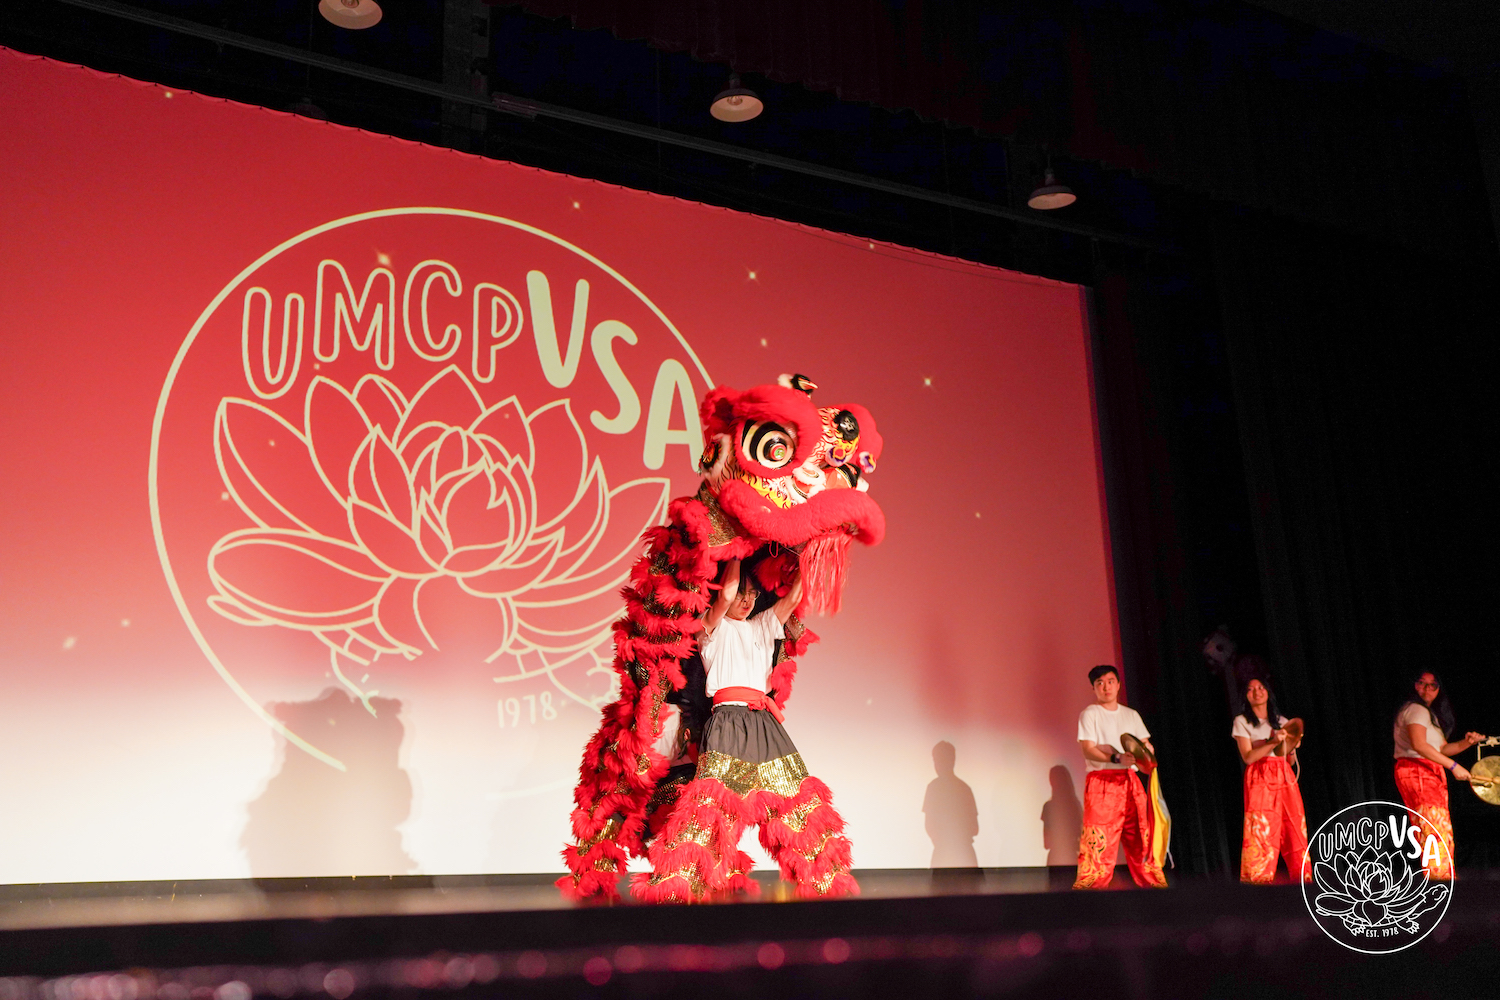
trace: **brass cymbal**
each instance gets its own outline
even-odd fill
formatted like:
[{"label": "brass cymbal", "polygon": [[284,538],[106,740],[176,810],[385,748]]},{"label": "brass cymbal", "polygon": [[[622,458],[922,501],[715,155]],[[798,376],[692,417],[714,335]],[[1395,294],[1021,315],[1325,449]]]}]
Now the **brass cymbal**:
[{"label": "brass cymbal", "polygon": [[1280,744],[1273,753],[1278,756],[1287,756],[1299,746],[1303,738],[1304,730],[1303,720],[1294,717],[1281,727],[1287,734],[1287,738]]},{"label": "brass cymbal", "polygon": [[1121,747],[1124,752],[1132,755],[1141,769],[1148,772],[1157,766],[1157,761],[1154,754],[1140,739],[1129,733],[1121,734]]},{"label": "brass cymbal", "polygon": [[1488,756],[1480,759],[1468,769],[1470,773],[1470,783],[1473,790],[1480,799],[1492,805],[1500,805],[1500,756]]}]

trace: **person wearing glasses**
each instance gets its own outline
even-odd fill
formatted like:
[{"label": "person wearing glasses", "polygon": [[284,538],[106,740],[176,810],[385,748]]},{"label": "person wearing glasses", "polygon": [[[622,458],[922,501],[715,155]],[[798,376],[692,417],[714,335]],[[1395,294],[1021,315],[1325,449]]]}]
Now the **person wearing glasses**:
[{"label": "person wearing glasses", "polygon": [[1461,739],[1449,740],[1447,735],[1455,730],[1454,714],[1439,677],[1433,671],[1422,671],[1413,681],[1414,694],[1408,695],[1398,711],[1394,727],[1395,780],[1405,805],[1422,817],[1428,833],[1441,839],[1446,851],[1424,850],[1424,864],[1430,879],[1446,881],[1453,878],[1453,836],[1445,771],[1460,781],[1469,781],[1469,772],[1452,757],[1483,741],[1485,736],[1471,731]]}]

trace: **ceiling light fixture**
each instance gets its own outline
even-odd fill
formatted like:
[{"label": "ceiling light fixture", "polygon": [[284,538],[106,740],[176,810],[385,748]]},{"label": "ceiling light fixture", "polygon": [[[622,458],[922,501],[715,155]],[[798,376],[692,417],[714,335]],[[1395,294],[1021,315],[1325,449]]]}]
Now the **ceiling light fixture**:
[{"label": "ceiling light fixture", "polygon": [[736,122],[747,121],[760,115],[764,109],[764,104],[754,91],[741,86],[741,81],[737,75],[731,75],[728,88],[717,95],[710,108],[711,115],[717,119],[728,122]]},{"label": "ceiling light fixture", "polygon": [[1058,182],[1050,165],[1045,170],[1043,184],[1032,191],[1027,203],[1030,208],[1038,210],[1053,210],[1073,204],[1077,199],[1076,194],[1067,186]]},{"label": "ceiling light fixture", "polygon": [[372,27],[381,20],[382,10],[376,0],[319,0],[318,11],[329,22],[339,27],[356,30]]}]

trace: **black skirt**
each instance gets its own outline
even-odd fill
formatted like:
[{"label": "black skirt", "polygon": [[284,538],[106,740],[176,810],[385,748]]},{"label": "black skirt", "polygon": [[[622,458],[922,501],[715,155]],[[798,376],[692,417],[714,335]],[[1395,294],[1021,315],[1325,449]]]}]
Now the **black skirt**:
[{"label": "black skirt", "polygon": [[808,773],[798,751],[782,725],[771,712],[740,705],[720,705],[715,707],[704,729],[696,774],[697,779],[714,778],[739,795],[755,791],[768,791],[784,796],[794,796]]}]

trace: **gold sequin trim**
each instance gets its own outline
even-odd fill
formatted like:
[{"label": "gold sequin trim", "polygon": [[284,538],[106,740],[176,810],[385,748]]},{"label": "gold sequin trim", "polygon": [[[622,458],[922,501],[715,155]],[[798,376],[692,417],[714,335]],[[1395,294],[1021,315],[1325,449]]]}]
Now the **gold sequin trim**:
[{"label": "gold sequin trim", "polygon": [[785,641],[777,644],[777,650],[773,664],[774,667],[791,658],[789,649],[806,631],[808,627],[793,614],[789,618],[784,628],[785,632]]},{"label": "gold sequin trim", "polygon": [[835,866],[821,879],[813,885],[819,895],[826,895],[831,888],[836,877],[844,871],[841,867]]},{"label": "gold sequin trim", "polygon": [[833,835],[830,831],[825,833],[813,850],[797,852],[810,863],[815,862]]},{"label": "gold sequin trim", "polygon": [[[670,689],[671,683],[670,678],[663,672],[659,677],[653,691],[649,718],[651,727],[651,738],[653,742],[660,736],[663,726],[660,718],[662,706],[666,695]],[[635,729],[634,722],[631,729]]]},{"label": "gold sequin trim", "polygon": [[[603,840],[613,838],[620,828],[621,824],[618,815],[612,815],[596,835],[580,843],[576,849],[578,855],[582,857],[597,844]],[[611,866],[609,870],[613,870],[613,862],[610,862]]]},{"label": "gold sequin trim", "polygon": [[675,803],[680,794],[682,788],[691,778],[686,775],[681,775],[661,784],[653,794],[645,808],[645,813],[650,816],[663,807]]},{"label": "gold sequin trim", "polygon": [[661,633],[652,632],[643,624],[636,622],[630,622],[629,631],[632,636],[638,638],[645,638],[660,645],[679,641],[682,637],[682,633],[670,629]]},{"label": "gold sequin trim", "polygon": [[811,814],[822,805],[821,798],[814,796],[802,805],[793,810],[781,815],[777,818],[794,832],[800,833],[805,829]]},{"label": "gold sequin trim", "polygon": [[682,616],[683,610],[681,604],[664,605],[653,595],[649,595],[644,599],[643,604],[645,610],[653,614],[663,617],[678,618]]},{"label": "gold sequin trim", "polygon": [[765,790],[786,797],[796,794],[808,772],[799,753],[794,753],[763,763],[753,764],[717,751],[708,751],[699,757],[696,778],[715,778],[741,797],[753,791]]},{"label": "gold sequin trim", "polygon": [[704,506],[710,521],[710,531],[705,544],[710,547],[720,546],[734,540],[740,534],[734,521],[721,507],[716,497],[705,482],[701,486],[696,497]]},{"label": "gold sequin trim", "polygon": [[709,846],[712,839],[711,831],[700,826],[694,822],[690,821],[682,828],[673,846],[688,842],[692,842],[702,846]]},{"label": "gold sequin trim", "polygon": [[[667,881],[680,877],[688,883],[690,894],[690,901],[701,899],[707,894],[707,886],[700,874],[697,864],[693,862],[676,871],[666,873],[652,874],[649,880],[650,885],[655,886]],[[669,899],[677,900],[674,893]]]}]

